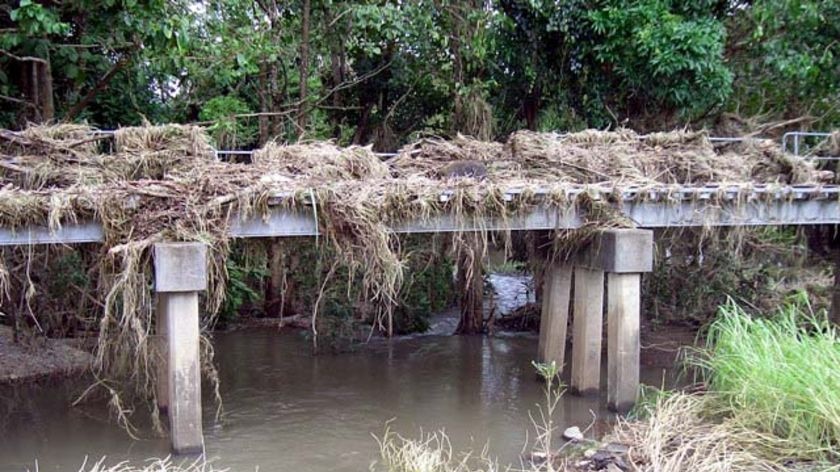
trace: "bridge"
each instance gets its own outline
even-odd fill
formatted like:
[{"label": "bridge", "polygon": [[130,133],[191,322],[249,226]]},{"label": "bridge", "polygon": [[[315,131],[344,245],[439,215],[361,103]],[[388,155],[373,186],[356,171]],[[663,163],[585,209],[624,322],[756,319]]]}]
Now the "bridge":
[{"label": "bridge", "polygon": [[[607,406],[617,411],[627,411],[635,401],[639,386],[640,320],[640,275],[653,269],[653,228],[676,227],[840,224],[840,186],[748,185],[667,186],[625,189],[610,205],[638,228],[602,230],[591,245],[571,260],[554,262],[546,274],[537,358],[564,364],[570,304],[572,306],[572,326],[571,391],[580,394],[596,393],[600,387],[603,314],[606,305],[607,327]],[[159,374],[158,396],[161,409],[168,413],[173,452],[189,453],[203,450],[199,349],[199,293],[207,289],[206,248],[200,243],[159,243],[154,248],[155,288],[158,302],[156,327],[161,351],[166,352]],[[472,220],[445,214],[402,222],[391,228],[395,233],[424,233],[466,231],[523,231],[575,229],[584,225],[585,215],[573,205],[562,209],[545,203],[511,215]],[[267,215],[233,216],[230,226],[231,238],[262,238],[318,236],[317,201],[308,201],[309,210],[293,210],[279,204],[290,195],[277,194]],[[103,240],[104,230],[96,220],[65,224],[57,228],[34,226],[22,228],[0,228],[0,246],[16,245],[97,243]],[[610,187],[583,186],[568,188],[570,202],[583,191],[606,202]],[[514,202],[524,190],[510,188],[504,198]],[[440,200],[445,202],[452,194],[443,191]]]},{"label": "bridge", "polygon": [[[618,191],[608,185],[571,185],[564,189],[566,201],[574,202],[582,193],[610,207],[635,227],[631,229],[605,229],[597,232],[592,243],[568,260],[554,261],[546,273],[537,356],[541,361],[565,363],[568,319],[572,313],[571,391],[578,394],[590,394],[600,389],[603,313],[607,316],[607,403],[615,411],[625,411],[635,403],[639,384],[641,274],[653,270],[653,228],[783,225],[840,225],[840,185],[816,185],[724,184],[697,186],[675,185],[624,187]],[[158,345],[164,360],[159,367],[158,406],[168,413],[172,446],[174,453],[203,452],[199,347],[199,294],[207,288],[207,248],[201,243],[163,243],[154,245],[154,288],[157,300],[156,326]],[[529,204],[506,215],[472,217],[444,213],[425,218],[408,219],[393,223],[389,229],[395,233],[435,233],[439,232],[576,230],[587,223],[586,211],[574,205],[559,207],[550,201],[555,196],[550,189],[511,188],[504,193],[504,199],[512,203],[527,196]],[[282,203],[293,196],[281,192],[272,197],[265,215],[231,216],[228,235],[234,238],[314,237],[320,234],[317,215],[319,204],[312,193],[310,199],[294,209]],[[99,221],[66,222],[61,227],[32,226],[0,229],[0,246],[19,245],[102,243],[105,233]],[[438,197],[442,203],[453,197],[454,191],[443,191]],[[798,152],[798,138],[792,139]]]}]

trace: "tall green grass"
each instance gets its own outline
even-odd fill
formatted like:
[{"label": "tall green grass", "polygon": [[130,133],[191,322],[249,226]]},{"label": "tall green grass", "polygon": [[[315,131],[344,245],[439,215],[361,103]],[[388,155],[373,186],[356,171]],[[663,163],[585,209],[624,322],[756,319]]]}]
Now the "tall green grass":
[{"label": "tall green grass", "polygon": [[774,437],[772,441],[774,452],[809,458],[840,460],[840,342],[836,329],[828,322],[825,313],[814,313],[807,302],[807,297],[800,296],[782,307],[770,317],[754,317],[746,313],[732,301],[721,307],[717,318],[710,327],[704,355],[694,358],[694,362],[700,369],[709,388],[713,413],[725,416],[739,425],[754,431],[760,436]]}]

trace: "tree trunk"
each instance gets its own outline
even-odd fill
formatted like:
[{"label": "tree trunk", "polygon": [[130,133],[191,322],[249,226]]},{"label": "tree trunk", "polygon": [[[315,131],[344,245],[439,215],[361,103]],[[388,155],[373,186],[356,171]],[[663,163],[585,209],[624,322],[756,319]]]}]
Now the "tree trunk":
[{"label": "tree trunk", "polygon": [[[329,31],[330,63],[330,76],[329,89],[336,89],[344,82],[346,66],[346,52],[344,46],[344,34],[343,29],[340,24],[333,24],[336,21],[331,8],[326,8],[323,20],[324,26],[324,31]],[[341,123],[344,116],[344,93],[340,90],[336,90],[332,95],[331,104],[333,108],[328,114],[331,125],[333,138],[338,140],[341,136]]]},{"label": "tree trunk", "polygon": [[457,261],[457,274],[456,289],[459,294],[458,299],[459,303],[460,319],[455,334],[480,334],[483,330],[483,293],[484,289],[482,264],[483,248],[483,243],[480,236],[470,236],[474,240],[467,242],[462,242]]},{"label": "tree trunk", "polygon": [[359,120],[357,124],[352,143],[356,145],[363,145],[369,133],[370,117],[372,111],[373,105],[369,103],[365,103]]},{"label": "tree trunk", "polygon": [[67,112],[64,118],[65,121],[71,121],[93,101],[98,93],[106,89],[116,74],[129,63],[131,56],[127,54],[120,59],[112,67],[88,92],[88,93]]},{"label": "tree trunk", "polygon": [[53,93],[53,82],[49,57],[42,63],[32,63],[39,71],[39,78],[38,83],[39,89],[38,93],[40,102],[39,104],[43,121],[47,122],[52,121],[55,117],[55,113]]},{"label": "tree trunk", "polygon": [[307,101],[308,95],[309,50],[310,20],[310,14],[311,4],[310,0],[304,0],[303,4],[302,19],[301,43],[300,48],[300,103],[298,113],[298,135],[302,136],[305,132],[308,122],[308,105]]},{"label": "tree trunk", "polygon": [[278,239],[273,239],[269,242],[267,254],[267,261],[269,272],[269,277],[265,287],[264,306],[265,316],[271,318],[283,316],[283,292],[284,264],[283,243]]},{"label": "tree trunk", "polygon": [[30,76],[28,82],[28,94],[35,105],[35,115],[32,117],[34,122],[42,123],[50,121],[54,119],[53,85],[51,73],[51,68],[48,61],[34,60],[29,63]]},{"label": "tree trunk", "polygon": [[[268,82],[268,68],[265,62],[260,63],[260,72],[258,78],[259,88],[258,86],[259,109],[260,113],[265,113],[269,111],[269,96],[270,92]],[[269,128],[270,118],[266,115],[260,115],[258,120],[259,126],[259,145],[262,146],[269,140]]]}]

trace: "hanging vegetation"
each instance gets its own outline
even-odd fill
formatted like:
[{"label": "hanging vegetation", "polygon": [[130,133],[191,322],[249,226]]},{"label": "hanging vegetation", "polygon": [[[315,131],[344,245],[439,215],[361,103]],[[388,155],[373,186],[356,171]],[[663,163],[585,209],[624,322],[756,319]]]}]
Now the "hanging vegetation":
[{"label": "hanging vegetation", "polygon": [[[386,333],[394,332],[393,311],[399,299],[408,259],[393,228],[408,222],[448,215],[480,229],[488,217],[505,224],[512,217],[539,204],[565,209],[578,208],[588,228],[629,224],[610,203],[621,189],[709,183],[733,183],[746,191],[755,183],[817,183],[825,176],[806,161],[773,151],[762,143],[718,152],[703,133],[680,132],[640,135],[624,129],[614,132],[589,131],[566,134],[515,133],[507,143],[484,143],[460,136],[452,141],[425,140],[406,147],[391,162],[384,162],[367,147],[342,148],[323,142],[282,145],[272,142],[254,154],[253,165],[219,162],[201,128],[175,125],[121,128],[111,136],[81,126],[31,127],[20,133],[0,131],[0,225],[9,229],[39,224],[53,228],[93,219],[102,223],[105,245],[91,249],[97,256],[83,295],[103,302],[97,324],[96,374],[117,403],[116,389],[110,379],[130,379],[139,394],[153,394],[155,360],[150,347],[154,312],[151,290],[150,247],[161,240],[200,241],[209,244],[209,290],[205,299],[206,322],[211,324],[224,299],[230,224],[238,218],[267,216],[274,206],[314,215],[319,223],[319,243],[334,257],[322,261],[327,270],[318,290],[322,293],[336,274],[358,282],[360,298],[372,303],[374,327]],[[467,283],[477,284],[489,230],[466,238],[456,232],[450,247]],[[6,293],[12,288],[30,301],[37,293],[31,277],[5,271]],[[562,255],[584,240],[579,232],[560,231],[556,241]],[[38,319],[28,303],[15,303],[16,316]],[[28,253],[5,251],[6,267],[16,267],[15,259],[31,257]],[[313,304],[312,329],[317,341],[320,294]],[[462,320],[462,332],[475,332],[481,328],[474,318]],[[213,376],[209,350],[205,354],[206,371]],[[481,301],[470,295],[474,313]]]}]

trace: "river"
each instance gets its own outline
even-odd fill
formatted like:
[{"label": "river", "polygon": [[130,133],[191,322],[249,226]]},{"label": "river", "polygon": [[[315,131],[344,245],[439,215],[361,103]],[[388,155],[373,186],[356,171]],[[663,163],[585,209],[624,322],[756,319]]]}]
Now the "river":
[{"label": "river", "polygon": [[[502,463],[517,463],[527,437],[534,437],[528,414],[542,399],[542,384],[537,381],[531,362],[536,353],[537,337],[533,334],[505,334],[489,337],[422,335],[389,340],[376,340],[350,353],[313,355],[305,334],[261,329],[217,333],[214,337],[224,410],[220,420],[215,421],[215,407],[205,392],[204,422],[207,455],[216,465],[233,471],[366,472],[379,453],[373,435],[381,435],[390,419],[392,429],[408,437],[444,428],[456,450],[484,448],[485,444]],[[5,390],[0,399],[0,471],[35,470],[36,458],[39,471],[77,471],[84,458],[108,457],[110,462],[167,456],[169,445],[167,438],[154,438],[148,428],[141,428],[142,440],[134,440],[110,420],[104,404],[72,408],[67,405],[81,387],[67,383]],[[601,433],[612,416],[603,408],[605,398],[566,395],[561,402],[557,418],[562,427],[577,425],[583,429],[597,417]],[[642,380],[659,386],[663,375],[662,369],[642,367]]]}]

